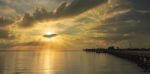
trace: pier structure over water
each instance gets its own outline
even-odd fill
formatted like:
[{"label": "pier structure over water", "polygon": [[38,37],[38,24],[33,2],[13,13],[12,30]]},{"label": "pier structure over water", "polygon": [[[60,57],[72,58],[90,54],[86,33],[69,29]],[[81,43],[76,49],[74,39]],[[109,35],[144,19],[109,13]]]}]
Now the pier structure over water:
[{"label": "pier structure over water", "polygon": [[84,49],[84,51],[89,52],[103,53],[107,53],[121,58],[126,59],[132,62],[133,62],[143,69],[144,71],[149,72],[150,72],[150,49],[141,48],[143,49],[134,48],[130,49],[132,48],[124,49],[115,48],[112,46],[105,49],[103,48],[96,48],[88,49]]}]

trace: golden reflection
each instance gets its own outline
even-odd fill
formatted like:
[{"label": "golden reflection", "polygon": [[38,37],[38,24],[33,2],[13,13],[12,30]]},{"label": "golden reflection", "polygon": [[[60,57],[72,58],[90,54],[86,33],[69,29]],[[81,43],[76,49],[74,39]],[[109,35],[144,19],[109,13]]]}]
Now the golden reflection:
[{"label": "golden reflection", "polygon": [[43,74],[53,74],[52,71],[53,73],[52,69],[52,65],[53,59],[52,61],[53,54],[50,53],[50,50],[42,50],[41,52],[40,50],[38,57],[39,55],[38,62],[37,68],[39,69],[35,69],[39,71],[42,70],[40,71],[45,73]]},{"label": "golden reflection", "polygon": [[50,60],[50,55],[51,57],[50,52],[51,51],[46,51],[44,55],[43,53],[43,66],[46,71],[45,74],[52,74],[52,71],[50,69],[52,66],[51,67],[52,63],[51,65],[52,60]]},{"label": "golden reflection", "polygon": [[61,62],[63,61],[59,58],[61,58],[63,57],[58,55],[60,54],[57,54],[58,52],[54,50],[46,49],[47,50],[43,50],[39,51],[39,54],[37,55],[38,59],[38,63],[34,66],[36,67],[35,70],[37,71],[34,71],[42,74],[56,74],[54,73],[62,71],[63,67],[62,69],[59,64],[56,63]]}]

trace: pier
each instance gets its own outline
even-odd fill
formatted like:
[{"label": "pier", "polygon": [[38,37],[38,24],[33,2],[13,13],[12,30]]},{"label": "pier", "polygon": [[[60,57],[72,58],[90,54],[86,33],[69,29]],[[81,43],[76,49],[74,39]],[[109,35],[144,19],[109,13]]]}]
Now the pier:
[{"label": "pier", "polygon": [[140,49],[136,48],[132,49],[131,48],[125,49],[114,48],[113,46],[111,47],[109,47],[105,49],[103,48],[98,48],[84,49],[84,51],[89,52],[104,53],[110,54],[116,56],[130,61],[136,64],[140,67],[146,72],[150,72],[150,49],[146,49],[144,48]]}]

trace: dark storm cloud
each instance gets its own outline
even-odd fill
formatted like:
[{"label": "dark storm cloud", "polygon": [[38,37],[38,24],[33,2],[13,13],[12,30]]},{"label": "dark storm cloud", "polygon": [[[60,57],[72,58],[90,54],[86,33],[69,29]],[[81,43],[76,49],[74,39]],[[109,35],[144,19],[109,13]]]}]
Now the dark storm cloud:
[{"label": "dark storm cloud", "polygon": [[121,14],[122,15],[117,15],[104,21],[103,20],[103,25],[98,26],[100,27],[94,28],[94,30],[99,33],[103,33],[107,36],[101,37],[102,36],[98,37],[95,38],[99,39],[109,40],[112,41],[110,40],[118,41],[130,39],[130,40],[135,39],[137,39],[137,41],[142,40],[144,40],[148,38],[149,36],[150,38],[150,23],[149,25],[150,17],[150,3],[149,5],[150,1],[148,0],[125,0],[128,1],[131,3],[130,6],[123,6],[123,7],[122,9],[122,5],[118,5],[120,6],[113,8],[115,9],[110,9],[112,10],[108,13],[115,12],[117,7],[118,10],[118,8],[122,10],[127,9],[132,9],[129,12]]},{"label": "dark storm cloud", "polygon": [[32,27],[34,23],[41,21],[47,20],[50,19],[56,19],[54,17],[54,13],[53,12],[49,12],[45,9],[43,8],[39,8],[41,9],[36,9],[36,10],[31,16],[29,13],[25,13],[22,20],[19,24],[19,26],[24,27]]},{"label": "dark storm cloud", "polygon": [[[149,23],[150,19],[150,13],[142,13],[136,10],[133,10],[129,12],[121,15],[116,16],[105,21],[104,23],[108,25],[103,25],[102,27],[104,28],[102,29],[109,28],[109,30],[112,30],[109,32],[124,33],[129,33],[148,34],[150,33],[150,27]],[[112,29],[115,29],[113,32]]]},{"label": "dark storm cloud", "polygon": [[70,16],[74,15],[79,14],[85,11],[98,5],[103,3],[104,2],[108,0],[74,0],[71,4],[70,3],[68,7],[67,4],[68,3],[62,3],[58,9],[56,10],[56,14],[62,16]]},{"label": "dark storm cloud", "polygon": [[5,1],[1,0],[0,1],[0,6],[5,6],[7,3]]},{"label": "dark storm cloud", "polygon": [[150,0],[129,0],[127,1],[131,1],[134,7],[134,8],[144,10],[150,10],[150,3],[149,5],[150,1]]},{"label": "dark storm cloud", "polygon": [[118,41],[130,39],[135,38],[144,37],[142,38],[149,36],[150,32],[150,27],[148,21],[142,21],[144,22],[140,21],[133,20],[130,20],[126,21],[114,21],[110,23],[109,21],[109,24],[107,20],[106,22],[108,23],[104,23],[106,24],[99,27],[95,28],[95,31],[99,33],[102,33],[106,35],[105,37],[97,37],[100,39],[111,40]]},{"label": "dark storm cloud", "polygon": [[45,9],[44,8],[38,9],[31,15],[27,13],[24,15],[23,19],[20,24],[20,26],[25,27],[29,27],[33,26],[33,24],[37,22],[52,19],[50,20],[54,19],[58,19],[61,18],[68,17],[80,14],[80,13],[85,12],[85,11],[94,7],[101,4],[106,1],[108,0],[76,0],[72,1],[69,5],[67,2],[62,3],[55,11],[49,12]]},{"label": "dark storm cloud", "polygon": [[4,17],[0,17],[0,27],[4,27],[10,25],[14,23],[14,21],[10,19]]}]

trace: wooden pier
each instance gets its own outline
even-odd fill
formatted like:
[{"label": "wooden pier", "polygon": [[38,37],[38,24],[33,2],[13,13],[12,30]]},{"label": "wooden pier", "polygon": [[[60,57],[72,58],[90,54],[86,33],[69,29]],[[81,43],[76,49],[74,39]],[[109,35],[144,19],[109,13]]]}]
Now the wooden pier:
[{"label": "wooden pier", "polygon": [[116,49],[112,47],[110,47],[106,49],[101,48],[89,49],[84,49],[84,51],[90,52],[103,53],[107,53],[121,58],[129,60],[129,61],[133,62],[143,69],[145,72],[150,72],[150,49]]}]

